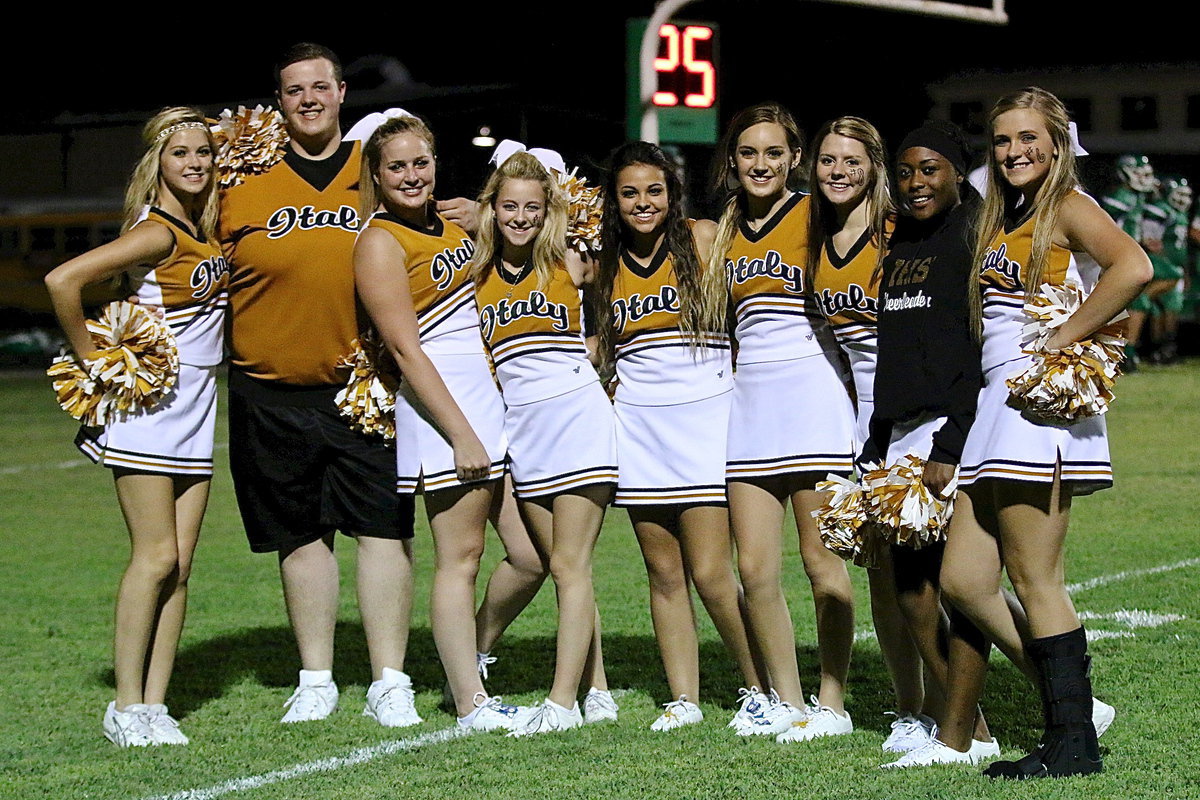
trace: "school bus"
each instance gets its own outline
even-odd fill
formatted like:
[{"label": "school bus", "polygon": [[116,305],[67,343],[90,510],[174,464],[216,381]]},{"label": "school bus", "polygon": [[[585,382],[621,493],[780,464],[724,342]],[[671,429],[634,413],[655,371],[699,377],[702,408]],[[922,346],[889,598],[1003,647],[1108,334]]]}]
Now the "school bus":
[{"label": "school bus", "polygon": [[[119,235],[122,219],[120,201],[105,198],[76,200],[0,202],[0,307],[13,308],[31,312],[47,312],[51,310],[50,300],[43,283],[44,276],[55,267],[69,259],[114,239]],[[113,286],[102,284],[85,289],[84,302],[87,306],[98,305],[116,298]]]}]

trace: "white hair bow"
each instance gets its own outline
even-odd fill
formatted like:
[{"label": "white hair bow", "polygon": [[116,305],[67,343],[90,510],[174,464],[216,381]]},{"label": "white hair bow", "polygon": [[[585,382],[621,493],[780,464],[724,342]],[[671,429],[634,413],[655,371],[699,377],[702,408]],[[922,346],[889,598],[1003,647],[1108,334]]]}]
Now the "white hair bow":
[{"label": "white hair bow", "polygon": [[390,108],[382,112],[372,112],[353,125],[343,137],[343,141],[366,141],[376,129],[390,119],[398,117],[416,117],[412,113],[400,108]]},{"label": "white hair bow", "polygon": [[527,149],[524,144],[511,139],[505,139],[497,145],[490,159],[489,163],[499,167],[513,155],[519,152],[527,152],[534,157],[547,169],[565,175],[567,172],[563,158],[559,153],[553,150],[542,148]]}]

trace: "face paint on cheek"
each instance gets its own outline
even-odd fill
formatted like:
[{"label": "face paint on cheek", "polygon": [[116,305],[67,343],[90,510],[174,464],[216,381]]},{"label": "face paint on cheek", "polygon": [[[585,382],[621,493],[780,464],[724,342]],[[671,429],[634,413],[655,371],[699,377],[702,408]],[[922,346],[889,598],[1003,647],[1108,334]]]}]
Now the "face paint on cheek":
[{"label": "face paint on cheek", "polygon": [[1036,160],[1040,163],[1044,163],[1046,160],[1046,154],[1038,148],[1035,148],[1034,151],[1036,155]]},{"label": "face paint on cheek", "polygon": [[855,167],[852,167],[847,170],[847,175],[852,183],[857,186],[865,185],[866,181],[866,173],[864,169]]}]

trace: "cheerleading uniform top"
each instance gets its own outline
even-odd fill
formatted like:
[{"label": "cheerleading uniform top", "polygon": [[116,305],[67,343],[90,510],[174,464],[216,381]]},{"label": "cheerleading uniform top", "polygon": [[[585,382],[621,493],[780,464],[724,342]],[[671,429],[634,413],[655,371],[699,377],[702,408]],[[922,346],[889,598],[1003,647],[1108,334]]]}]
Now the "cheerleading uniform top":
[{"label": "cheerleading uniform top", "polygon": [[510,278],[495,267],[489,269],[484,280],[474,288],[484,346],[491,359],[506,405],[522,405],[562,395],[597,381],[598,377],[587,356],[582,324],[581,294],[564,265],[556,266],[547,285],[540,288],[537,274],[530,262],[519,274]]},{"label": "cheerleading uniform top", "polygon": [[812,289],[819,309],[829,323],[838,344],[849,360],[857,393],[861,400],[871,401],[872,397],[878,342],[877,324],[879,283],[875,274],[880,243],[873,238],[869,227],[842,257],[835,252],[831,236],[823,241]]},{"label": "cheerleading uniform top", "polygon": [[707,333],[694,345],[681,328],[679,290],[669,249],[664,242],[648,265],[642,266],[626,250],[621,253],[612,291],[612,309],[616,340],[616,372],[619,380],[614,400],[632,405],[661,406],[692,402],[728,392],[732,387],[729,338],[725,334]]},{"label": "cheerleading uniform top", "polygon": [[366,228],[380,228],[394,237],[405,252],[409,285],[417,318],[422,349],[432,355],[483,354],[472,284],[467,267],[475,250],[472,240],[461,227],[435,214],[430,228],[416,226],[389,212],[378,212],[369,219]]},{"label": "cheerleading uniform top", "polygon": [[229,269],[221,250],[201,233],[193,234],[186,224],[156,207],[150,207],[143,217],[166,227],[173,234],[174,246],[170,255],[158,266],[139,266],[128,272],[140,304],[162,308],[167,324],[175,338],[181,363],[203,367],[219,365],[224,358],[224,340],[225,312],[229,303],[228,287]]},{"label": "cheerleading uniform top", "polygon": [[314,162],[291,151],[265,173],[247,176],[242,183],[223,191],[219,235],[231,268],[230,285],[231,320],[230,347],[234,373],[293,387],[341,387],[345,378],[337,372],[340,359],[350,351],[359,331],[352,254],[360,224],[357,212],[360,155],[359,142],[346,142],[329,158]]},{"label": "cheerleading uniform top", "polygon": [[738,344],[737,363],[742,364],[790,360],[822,354],[828,342],[827,326],[805,285],[804,273],[808,250],[807,237],[810,195],[795,194],[756,231],[743,219],[726,255],[726,268],[736,321],[735,334]]},{"label": "cheerleading uniform top", "polygon": [[[979,279],[982,290],[982,367],[985,373],[996,367],[1024,357],[1021,346],[1022,330],[1029,319],[1024,312],[1025,294],[1028,288],[1040,289],[1028,286],[1028,265],[1032,249],[1035,215],[1024,220],[1005,225],[988,246],[979,269]],[[1060,286],[1070,281],[1079,284],[1085,293],[1090,293],[1099,276],[1099,268],[1094,261],[1078,262],[1071,250],[1051,242],[1041,283]]]}]

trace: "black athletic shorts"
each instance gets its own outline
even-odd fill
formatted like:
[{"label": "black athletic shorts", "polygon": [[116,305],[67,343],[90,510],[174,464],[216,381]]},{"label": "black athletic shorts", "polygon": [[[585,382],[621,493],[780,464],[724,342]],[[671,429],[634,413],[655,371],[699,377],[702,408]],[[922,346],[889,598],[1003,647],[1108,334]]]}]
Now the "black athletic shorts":
[{"label": "black athletic shorts", "polygon": [[393,443],[356,432],[339,413],[333,399],[340,387],[292,387],[262,382],[231,369],[229,384],[229,456],[236,497],[252,552],[289,551],[321,538],[336,530],[346,534],[399,540],[413,536],[414,498],[397,494],[395,486],[396,455]]}]

